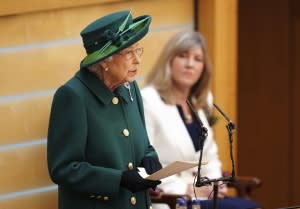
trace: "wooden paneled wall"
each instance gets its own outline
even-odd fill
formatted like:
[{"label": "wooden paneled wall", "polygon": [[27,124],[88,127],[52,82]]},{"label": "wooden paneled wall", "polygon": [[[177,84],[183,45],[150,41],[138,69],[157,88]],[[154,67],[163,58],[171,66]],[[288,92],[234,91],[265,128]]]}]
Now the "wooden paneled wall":
[{"label": "wooden paneled wall", "polygon": [[299,109],[300,99],[300,0],[268,0],[262,1],[258,0],[246,1],[240,0],[239,5],[239,47],[238,96],[239,138],[238,145],[239,173],[245,175],[257,175],[263,180],[263,187],[254,193],[254,197],[262,204],[263,208],[281,208],[300,204],[300,169],[299,165],[300,159],[299,146],[300,128],[300,113]]},{"label": "wooden paneled wall", "polygon": [[146,50],[143,56],[142,71],[138,79],[142,82],[143,77],[150,68],[165,42],[175,33],[182,30],[192,30],[194,24],[193,7],[194,1],[190,0],[183,1],[179,0],[154,0],[150,1],[144,0],[102,0],[44,1],[26,0],[22,1],[12,0],[2,0],[0,8],[0,25],[1,29],[0,50],[0,168],[0,209],[19,209],[23,208],[38,209],[53,209],[57,208],[56,186],[50,181],[47,170],[46,155],[46,141],[49,113],[53,94],[57,88],[67,80],[78,70],[80,61],[85,55],[79,34],[82,28],[97,18],[111,12],[126,9],[131,9],[134,17],[147,13],[152,15],[153,19],[149,34],[141,41]]}]

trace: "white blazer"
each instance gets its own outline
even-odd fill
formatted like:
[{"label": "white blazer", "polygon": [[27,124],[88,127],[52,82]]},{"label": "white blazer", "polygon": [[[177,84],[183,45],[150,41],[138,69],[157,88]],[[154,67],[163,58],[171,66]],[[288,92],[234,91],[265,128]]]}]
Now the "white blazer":
[{"label": "white blazer", "polygon": [[[161,99],[158,93],[153,86],[149,86],[141,90],[144,104],[146,126],[150,141],[156,150],[163,166],[165,166],[177,160],[184,161],[191,161],[198,162],[199,158],[200,152],[195,152],[194,146],[191,138],[178,111],[176,105],[169,105],[164,103]],[[208,162],[208,165],[201,165],[201,177],[218,178],[221,176],[221,164],[218,155],[217,146],[214,140],[212,130],[209,125],[206,117],[203,111],[201,109],[198,113],[203,124],[208,130],[208,136],[204,143],[202,162]],[[159,186],[166,192],[171,193],[184,194],[188,184],[193,184],[194,180],[193,172],[197,172],[197,167],[194,168],[180,173],[180,174],[165,178]]]}]

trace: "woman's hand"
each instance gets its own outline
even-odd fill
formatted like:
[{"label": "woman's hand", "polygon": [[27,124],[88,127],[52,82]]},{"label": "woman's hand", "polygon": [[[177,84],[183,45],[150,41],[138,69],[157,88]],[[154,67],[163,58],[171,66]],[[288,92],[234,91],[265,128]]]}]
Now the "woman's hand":
[{"label": "woman's hand", "polygon": [[196,192],[197,199],[198,198],[209,199],[209,195],[210,196],[212,191],[212,187],[210,186],[195,187],[195,194],[194,192],[194,188],[193,184],[189,184],[186,191],[186,194],[191,195],[189,196],[194,197]]},{"label": "woman's hand", "polygon": [[154,181],[145,179],[140,176],[136,170],[127,170],[122,173],[120,184],[123,187],[129,190],[134,193],[137,192],[149,189],[150,188],[152,188],[154,191],[156,187],[156,186],[162,182],[160,181]]},{"label": "woman's hand", "polygon": [[218,194],[218,198],[221,198],[222,199],[226,197],[228,192],[228,189],[226,184],[220,184],[219,187]]},{"label": "woman's hand", "polygon": [[[196,196],[201,198],[208,199],[213,199],[213,186],[209,185],[208,186],[196,187],[195,188]],[[219,185],[218,194],[218,198],[222,199],[227,195],[228,189],[226,185],[227,184],[221,184]],[[194,184],[189,184],[187,188],[186,193],[187,194],[193,197],[195,196],[193,185]]]}]

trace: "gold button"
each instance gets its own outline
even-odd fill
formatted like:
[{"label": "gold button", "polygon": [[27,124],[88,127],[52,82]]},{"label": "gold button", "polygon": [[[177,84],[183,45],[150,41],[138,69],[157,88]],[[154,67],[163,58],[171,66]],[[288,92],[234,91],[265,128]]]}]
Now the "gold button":
[{"label": "gold button", "polygon": [[96,196],[96,199],[101,199],[101,195],[97,195],[99,196]]},{"label": "gold button", "polygon": [[135,205],[136,203],[136,198],[134,196],[130,198],[130,201],[132,205]]},{"label": "gold button", "polygon": [[151,207],[150,205],[149,209],[153,209],[152,205]]},{"label": "gold button", "polygon": [[133,163],[130,162],[128,165],[128,169],[131,170],[133,169]]},{"label": "gold button", "polygon": [[110,199],[108,198],[110,197],[106,196],[102,198],[106,201]]},{"label": "gold button", "polygon": [[119,99],[116,97],[115,96],[112,100],[113,105],[114,104],[118,104],[119,103]]},{"label": "gold button", "polygon": [[95,195],[90,195],[90,198],[95,198]]},{"label": "gold button", "polygon": [[124,129],[123,131],[123,135],[127,137],[128,135],[129,137],[129,133],[128,129]]}]

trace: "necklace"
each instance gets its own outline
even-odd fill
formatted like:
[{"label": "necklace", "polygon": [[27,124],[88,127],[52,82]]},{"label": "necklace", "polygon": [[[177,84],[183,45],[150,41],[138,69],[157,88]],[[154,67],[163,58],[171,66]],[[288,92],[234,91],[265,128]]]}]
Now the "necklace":
[{"label": "necklace", "polygon": [[184,118],[185,116],[185,120],[188,124],[189,123],[193,122],[193,118],[192,115],[188,114],[190,115],[185,115]]},{"label": "necklace", "polygon": [[127,89],[131,100],[133,103],[133,98],[131,92],[131,88],[129,82],[125,82],[127,83],[124,83],[125,88]]}]

